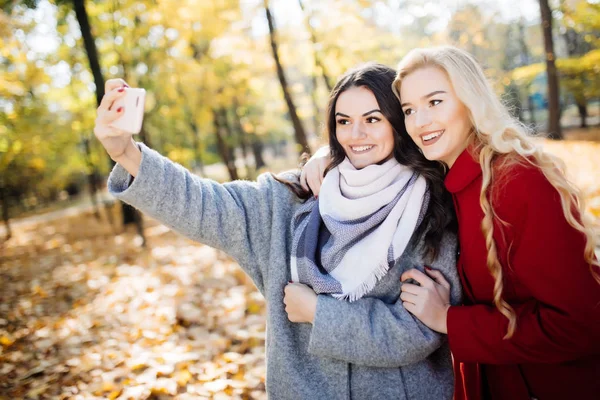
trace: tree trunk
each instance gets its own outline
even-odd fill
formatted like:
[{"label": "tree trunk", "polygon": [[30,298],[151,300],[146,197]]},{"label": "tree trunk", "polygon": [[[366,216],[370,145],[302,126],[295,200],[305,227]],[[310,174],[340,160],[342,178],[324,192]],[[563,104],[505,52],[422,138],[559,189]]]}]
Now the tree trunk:
[{"label": "tree trunk", "polygon": [[548,120],[548,137],[552,139],[563,139],[560,123],[560,99],[557,69],[555,63],[555,56],[552,33],[552,12],[549,5],[548,0],[539,0],[541,14],[547,72],[548,88],[548,109],[549,113]]},{"label": "tree trunk", "polygon": [[521,57],[519,65],[523,66],[530,64],[530,55],[525,36],[525,24],[522,18],[518,24],[518,31],[519,41],[521,52]]},{"label": "tree trunk", "polygon": [[90,65],[91,70],[93,75],[96,88],[96,95],[97,103],[99,106],[104,94],[104,79],[100,67],[98,54],[94,38],[92,33],[84,0],[73,0],[74,9],[80,28],[86,52]]},{"label": "tree trunk", "polygon": [[308,143],[306,134],[301,122],[297,114],[296,108],[292,98],[289,92],[287,80],[278,55],[278,47],[275,35],[276,33],[273,19],[268,4],[268,0],[264,0],[265,11],[270,33],[270,42],[273,55],[277,70],[277,74],[279,79],[285,100],[287,104],[290,116],[295,132],[295,139],[298,145],[299,154],[306,152],[311,152],[310,147]]},{"label": "tree trunk", "polygon": [[[123,204],[122,210],[123,214],[123,225],[134,224],[137,232],[142,239],[142,247],[146,247],[147,240],[144,234],[143,219],[139,211],[133,207]],[[120,53],[115,48],[122,71],[122,78],[127,82],[129,81],[128,70],[124,62],[124,59]],[[150,147],[151,145],[149,138],[145,131],[143,124],[139,134],[140,141]],[[115,29],[113,33],[116,38],[117,33]]]},{"label": "tree trunk", "polygon": [[233,122],[234,128],[238,135],[239,142],[242,152],[244,161],[244,165],[246,166],[247,175],[246,179],[253,179],[255,172],[255,167],[250,168],[249,161],[249,156],[251,149],[249,135],[245,130],[241,122],[242,117],[239,112],[240,107],[237,98],[233,98],[233,108],[232,112],[233,116]]},{"label": "tree trunk", "polygon": [[535,128],[537,123],[535,117],[535,104],[532,97],[529,92],[529,88],[526,89],[526,90],[528,102],[529,116],[529,121],[532,128]]},{"label": "tree trunk", "polygon": [[[228,110],[224,108],[220,109],[221,124],[224,134],[223,138],[226,145],[226,149],[228,153],[228,159],[231,164],[232,168],[235,172],[236,179],[240,179],[240,175],[237,169],[235,149],[237,144],[239,144],[238,135],[232,127],[229,118],[230,116]],[[244,167],[247,167],[244,162]]]},{"label": "tree trunk", "polygon": [[[590,46],[586,46],[587,44],[580,34],[570,27],[565,27],[565,31],[563,35],[566,45],[569,57],[581,56],[590,50]],[[588,115],[587,106],[587,101],[582,92],[574,92],[573,94],[575,98],[576,105],[581,119],[580,125],[581,129],[587,127],[587,122],[586,120]],[[561,2],[561,10],[565,11],[565,6],[564,2]]]},{"label": "tree trunk", "polygon": [[[74,9],[80,28],[86,51],[94,79],[97,104],[99,106],[104,95],[104,81],[99,62],[97,50],[89,22],[87,11],[85,7],[85,1],[79,0],[73,0]],[[96,167],[91,160],[91,152],[88,137],[83,137],[86,161],[90,170],[87,177],[90,189],[91,200],[94,208],[94,215],[98,220],[100,216],[96,196],[96,177],[99,175]]]},{"label": "tree trunk", "polygon": [[264,147],[263,143],[257,135],[253,134],[252,141],[252,149],[255,161],[255,169],[258,170],[263,167],[267,165],[266,164],[263,158],[262,154]]},{"label": "tree trunk", "polygon": [[202,176],[206,176],[205,172],[204,165],[201,153],[201,143],[198,128],[196,124],[190,116],[188,122],[192,131],[193,142],[194,150],[194,160],[195,168],[198,168]]},{"label": "tree trunk", "polygon": [[235,180],[239,179],[235,165],[235,160],[231,158],[231,152],[226,140],[224,132],[225,128],[225,121],[223,120],[224,114],[224,110],[220,109],[218,110],[213,110],[213,123],[215,132],[215,136],[217,141],[217,145],[219,153],[227,169],[231,180]]},{"label": "tree trunk", "polygon": [[97,169],[92,161],[90,145],[90,140],[86,135],[83,139],[83,142],[85,150],[85,160],[87,165],[90,170],[87,175],[89,188],[90,190],[90,195],[93,207],[93,212],[95,217],[98,222],[101,218],[97,199],[98,175]]},{"label": "tree trunk", "polygon": [[[98,54],[94,39],[89,22],[84,0],[73,0],[74,9],[80,28],[82,36],[84,41],[84,45],[90,66],[94,79],[97,103],[99,106],[104,95],[104,87],[105,83],[100,66]],[[125,206],[125,203],[122,203],[123,226],[137,221],[134,213],[138,212],[134,208]],[[115,163],[109,158],[112,167]]]},{"label": "tree trunk", "polygon": [[313,75],[311,79],[312,87],[311,94],[311,98],[313,109],[314,116],[313,117],[314,133],[318,136],[320,136],[320,127],[319,123],[321,114],[321,111],[318,103],[317,92],[317,78]]},{"label": "tree trunk", "polygon": [[[525,24],[522,18],[518,24],[518,38],[520,46],[521,52],[520,62],[520,66],[530,65],[530,53],[527,44],[525,36]],[[529,111],[529,123],[531,128],[535,129],[537,123],[535,117],[535,105],[532,97],[530,94],[530,87],[526,85],[525,89],[525,93],[527,100],[527,107]]]},{"label": "tree trunk", "polygon": [[586,128],[587,126],[587,118],[588,114],[587,107],[587,102],[583,99],[579,98],[581,99],[576,99],[576,103],[577,107],[580,117],[580,127],[582,128]]},{"label": "tree trunk", "polygon": [[6,233],[5,240],[8,240],[12,237],[12,233],[10,225],[9,216],[9,210],[8,197],[6,189],[4,186],[2,177],[0,183],[0,200],[2,203],[2,218],[6,227]]}]

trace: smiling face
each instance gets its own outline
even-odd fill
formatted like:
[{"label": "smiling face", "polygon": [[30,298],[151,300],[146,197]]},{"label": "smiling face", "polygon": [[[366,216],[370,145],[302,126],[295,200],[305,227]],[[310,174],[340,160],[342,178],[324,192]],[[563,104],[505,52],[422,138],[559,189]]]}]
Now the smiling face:
[{"label": "smiling face", "polygon": [[415,70],[403,78],[400,89],[400,95],[406,128],[413,141],[419,146],[427,159],[444,161],[450,168],[469,143],[469,133],[472,127],[467,109],[458,98],[446,73],[440,68],[429,66]]},{"label": "smiling face", "polygon": [[351,87],[340,94],[335,104],[335,115],[336,123],[335,134],[346,155],[355,168],[360,169],[372,164],[380,163],[387,160],[393,156],[394,142],[394,136],[393,127],[382,113],[373,92],[365,87]]}]

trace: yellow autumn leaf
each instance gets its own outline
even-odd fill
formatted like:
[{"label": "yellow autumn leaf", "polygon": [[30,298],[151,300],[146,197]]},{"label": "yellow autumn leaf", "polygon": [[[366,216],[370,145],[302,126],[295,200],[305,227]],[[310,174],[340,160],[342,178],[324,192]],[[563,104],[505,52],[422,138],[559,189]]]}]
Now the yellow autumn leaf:
[{"label": "yellow autumn leaf", "polygon": [[186,369],[183,370],[178,372],[175,376],[176,381],[179,386],[185,386],[190,382],[192,378],[192,374]]},{"label": "yellow autumn leaf", "polygon": [[250,302],[247,307],[247,310],[248,314],[259,314],[261,313],[263,309],[263,305],[255,302]]},{"label": "yellow autumn leaf", "polygon": [[0,345],[1,343],[4,347],[8,347],[11,346],[14,342],[16,340],[8,336],[4,335],[0,337]]}]

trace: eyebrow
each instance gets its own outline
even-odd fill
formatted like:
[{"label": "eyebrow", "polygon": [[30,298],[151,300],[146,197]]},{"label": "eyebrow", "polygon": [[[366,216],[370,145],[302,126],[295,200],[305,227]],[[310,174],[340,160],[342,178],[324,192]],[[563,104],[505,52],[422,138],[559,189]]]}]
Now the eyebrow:
[{"label": "eyebrow", "polygon": [[[374,109],[362,114],[363,117],[373,113],[378,112],[382,114],[383,114],[380,109]],[[336,112],[335,116],[340,116],[344,117],[349,118],[351,117],[347,115],[339,112]]]},{"label": "eyebrow", "polygon": [[[448,92],[441,90],[437,90],[423,96],[422,97],[421,99],[426,99],[438,94],[444,94]],[[410,102],[406,102],[401,104],[401,107],[412,104]]]}]

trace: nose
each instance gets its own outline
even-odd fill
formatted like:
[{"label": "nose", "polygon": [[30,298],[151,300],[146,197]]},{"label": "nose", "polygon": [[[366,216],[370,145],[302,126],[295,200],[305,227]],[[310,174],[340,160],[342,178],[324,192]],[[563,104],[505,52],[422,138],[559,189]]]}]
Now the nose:
[{"label": "nose", "polygon": [[420,128],[424,127],[432,123],[431,116],[429,111],[426,107],[425,109],[419,110],[416,114],[415,123],[418,128]]},{"label": "nose", "polygon": [[354,139],[358,139],[362,138],[366,136],[366,132],[364,131],[364,127],[362,122],[357,122],[352,125],[352,138]]}]

